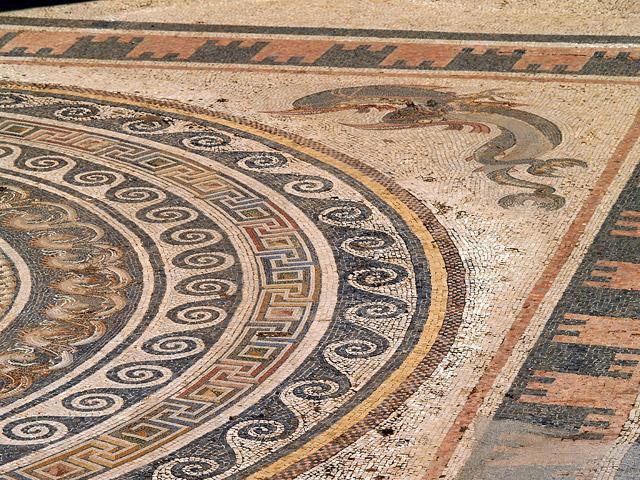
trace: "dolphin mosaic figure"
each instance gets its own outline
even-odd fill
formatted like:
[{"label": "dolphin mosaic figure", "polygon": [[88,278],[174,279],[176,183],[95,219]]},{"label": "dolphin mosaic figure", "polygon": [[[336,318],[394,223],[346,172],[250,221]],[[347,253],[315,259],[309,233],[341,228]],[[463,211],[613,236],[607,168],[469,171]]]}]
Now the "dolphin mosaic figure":
[{"label": "dolphin mosaic figure", "polygon": [[497,90],[489,90],[469,95],[458,95],[440,87],[388,85],[369,85],[334,89],[311,94],[294,101],[292,109],[275,113],[287,115],[305,115],[350,110],[365,113],[372,110],[387,111],[376,124],[347,124],[359,129],[392,130],[440,126],[461,131],[467,126],[474,133],[490,133],[490,124],[498,128],[499,134],[475,150],[468,160],[474,160],[482,165],[477,171],[483,171],[489,179],[501,185],[521,188],[529,191],[507,195],[501,198],[498,203],[505,208],[530,204],[549,210],[559,209],[565,205],[565,199],[556,193],[556,189],[550,185],[514,176],[516,166],[526,166],[527,173],[537,177],[558,177],[559,168],[586,166],[585,161],[569,158],[541,159],[562,143],[562,133],[554,123],[538,115],[515,108],[521,105],[501,98]]}]

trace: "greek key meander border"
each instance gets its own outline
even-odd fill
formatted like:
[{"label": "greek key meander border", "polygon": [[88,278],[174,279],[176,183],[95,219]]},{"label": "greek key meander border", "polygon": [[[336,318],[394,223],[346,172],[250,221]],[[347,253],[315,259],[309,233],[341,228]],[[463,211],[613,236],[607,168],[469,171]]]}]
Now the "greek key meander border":
[{"label": "greek key meander border", "polygon": [[[192,192],[196,194],[200,193],[197,191]],[[262,311],[259,309],[257,309],[257,311]],[[237,383],[241,383],[240,381]],[[25,121],[24,121],[25,123],[27,122]],[[0,123],[2,123],[1,121]],[[34,123],[36,123],[35,121]],[[279,361],[281,361],[280,359]],[[258,235],[259,237],[259,234]]]},{"label": "greek key meander border", "polygon": [[[327,458],[351,443],[386,418],[406,400],[432,372],[446,354],[460,323],[465,300],[465,270],[457,251],[447,232],[437,221],[431,212],[417,199],[382,174],[354,159],[318,143],[256,122],[175,101],[164,101],[145,99],[135,95],[112,93],[90,89],[61,86],[8,82],[1,82],[0,87],[71,95],[78,94],[91,98],[168,110],[181,114],[196,116],[206,120],[228,122],[274,136],[277,141],[302,150],[309,149],[325,160],[332,160],[335,166],[364,179],[365,183],[396,208],[404,211],[409,225],[423,232],[422,240],[426,252],[430,251],[434,269],[434,284],[432,308],[429,315],[435,314],[441,318],[441,330],[424,333],[421,341],[402,367],[395,372],[390,381],[369,397],[373,402],[363,404],[342,419],[341,423],[301,449],[289,455],[295,457],[287,465],[308,456],[309,451],[322,450],[313,465]],[[306,463],[295,466],[307,470],[313,466]],[[446,284],[439,283],[446,278]],[[434,254],[441,259],[432,258]]]},{"label": "greek key meander border", "polygon": [[196,194],[200,192],[196,191],[192,192],[195,193],[196,193]]}]

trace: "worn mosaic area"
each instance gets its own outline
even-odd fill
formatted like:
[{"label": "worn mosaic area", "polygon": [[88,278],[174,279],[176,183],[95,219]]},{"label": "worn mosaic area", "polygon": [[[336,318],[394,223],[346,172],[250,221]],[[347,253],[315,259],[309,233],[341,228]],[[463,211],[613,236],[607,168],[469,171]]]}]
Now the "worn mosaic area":
[{"label": "worn mosaic area", "polygon": [[0,18],[0,480],[142,479],[163,480],[263,479],[432,480],[640,479],[640,143],[640,41],[634,36],[360,29],[333,22],[319,29],[296,21],[276,26],[223,25],[221,21],[178,23],[152,10],[144,21],[106,21],[103,17],[83,18],[72,9],[64,20],[34,9],[28,16]]}]

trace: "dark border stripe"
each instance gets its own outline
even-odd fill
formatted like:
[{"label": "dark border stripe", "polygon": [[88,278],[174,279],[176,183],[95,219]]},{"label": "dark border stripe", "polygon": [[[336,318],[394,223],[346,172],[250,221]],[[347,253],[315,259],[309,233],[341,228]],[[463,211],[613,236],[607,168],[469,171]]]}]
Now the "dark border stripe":
[{"label": "dark border stripe", "polygon": [[450,32],[407,30],[328,28],[322,27],[304,27],[196,24],[149,22],[108,21],[98,20],[41,18],[12,16],[0,16],[0,25],[15,25],[24,26],[105,29],[196,32],[205,33],[232,33],[276,35],[274,34],[314,36],[361,37],[388,38],[452,40],[473,41],[519,42],[586,43],[627,43],[640,44],[640,36],[607,35],[603,36],[593,35],[563,35]]}]

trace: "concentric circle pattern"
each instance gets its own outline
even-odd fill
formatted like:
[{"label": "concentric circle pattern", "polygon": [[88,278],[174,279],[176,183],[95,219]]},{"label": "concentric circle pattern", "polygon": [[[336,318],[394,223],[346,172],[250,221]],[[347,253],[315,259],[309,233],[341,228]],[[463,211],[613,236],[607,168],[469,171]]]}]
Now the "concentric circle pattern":
[{"label": "concentric circle pattern", "polygon": [[11,479],[150,478],[158,480],[244,478],[280,460],[289,465],[312,444],[316,455],[326,454],[340,442],[351,442],[385,418],[430,374],[448,349],[459,320],[464,293],[462,270],[446,233],[412,197],[379,174],[321,146],[236,119],[166,104],[149,106],[135,99],[27,88],[0,92],[0,439],[3,458],[0,473]]}]

